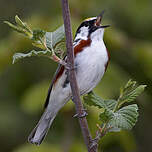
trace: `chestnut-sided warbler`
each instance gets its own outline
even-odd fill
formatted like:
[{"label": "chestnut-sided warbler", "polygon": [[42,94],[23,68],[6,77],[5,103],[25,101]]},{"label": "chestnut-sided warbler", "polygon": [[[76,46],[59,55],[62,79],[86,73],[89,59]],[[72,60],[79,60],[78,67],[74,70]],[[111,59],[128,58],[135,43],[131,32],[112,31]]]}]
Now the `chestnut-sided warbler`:
[{"label": "chestnut-sided warbler", "polygon": [[[103,40],[104,30],[109,25],[103,26],[101,26],[101,20],[103,15],[103,11],[99,16],[90,18],[83,21],[79,27],[78,26],[73,44],[74,50],[74,61],[76,69],[75,68],[77,81],[80,93],[82,95],[89,93],[93,88],[95,88],[103,76],[106,70],[109,60],[109,54],[106,48]],[[51,84],[49,89],[45,104],[45,108],[44,112],[39,121],[37,125],[33,130],[29,136],[28,141],[33,144],[40,145],[47,133],[50,127],[58,112],[72,97],[72,95],[70,85],[68,78],[67,71],[68,69],[61,65],[59,65]],[[66,56],[65,59],[66,61]]]}]

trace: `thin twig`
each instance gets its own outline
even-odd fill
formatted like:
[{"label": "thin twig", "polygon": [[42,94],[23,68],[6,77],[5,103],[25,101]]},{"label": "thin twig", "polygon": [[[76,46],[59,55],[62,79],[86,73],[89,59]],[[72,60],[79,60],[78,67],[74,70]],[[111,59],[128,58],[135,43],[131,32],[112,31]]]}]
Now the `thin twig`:
[{"label": "thin twig", "polygon": [[104,137],[111,128],[112,127],[106,127],[107,125],[107,123],[103,123],[105,124],[101,127],[99,124],[96,125],[98,129],[96,133],[96,136],[93,140],[95,145],[99,145],[98,144],[102,137]]},{"label": "thin twig", "polygon": [[[73,44],[72,33],[71,29],[70,14],[68,2],[68,0],[61,0],[62,2],[62,6],[63,16],[65,31],[66,39],[67,57],[67,62],[70,66],[69,75],[69,79],[71,87],[73,99],[74,103],[75,103],[76,111],[78,115],[78,116],[83,115],[84,111],[84,110],[80,97],[80,93],[78,87],[77,81],[76,80],[76,76],[74,68],[74,61]],[[88,125],[86,118],[87,117],[78,117],[79,119],[79,121],[82,132],[86,146],[87,146],[88,152],[96,152],[97,148],[96,149],[92,148],[92,141],[93,141],[89,130]]]}]

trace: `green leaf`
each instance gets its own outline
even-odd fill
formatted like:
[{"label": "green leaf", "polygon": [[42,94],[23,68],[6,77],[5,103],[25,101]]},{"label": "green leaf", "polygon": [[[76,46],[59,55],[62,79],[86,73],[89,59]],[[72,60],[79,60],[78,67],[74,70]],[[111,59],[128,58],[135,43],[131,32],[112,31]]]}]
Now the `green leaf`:
[{"label": "green leaf", "polygon": [[105,108],[104,112],[100,113],[99,117],[102,122],[102,123],[106,123],[112,118],[113,112],[112,110],[106,109]]},{"label": "green leaf", "polygon": [[[63,25],[56,30],[57,31],[51,32],[46,32],[40,29],[37,29],[32,31],[28,25],[24,22],[16,15],[15,17],[16,25],[13,24],[7,21],[3,21],[16,31],[23,34],[23,35],[27,37],[31,40],[33,41],[32,44],[37,47],[43,50],[47,50],[45,51],[34,51],[34,50],[26,54],[22,53],[16,53],[13,57],[13,63],[14,63],[20,59],[27,57],[36,56],[44,56],[51,57],[53,53],[54,55],[57,54],[58,54],[61,59],[63,58],[65,51],[65,34],[64,27]],[[49,55],[51,56],[48,56]]]},{"label": "green leaf", "polygon": [[14,30],[25,35],[26,37],[24,30],[22,28],[18,27],[7,21],[4,21],[5,25],[6,24]]},{"label": "green leaf", "polygon": [[121,98],[122,101],[127,102],[131,102],[135,100],[137,96],[139,96],[144,90],[146,86],[147,85],[141,85],[139,86],[133,90],[133,91]]},{"label": "green leaf", "polygon": [[[63,31],[64,26],[62,26],[59,28],[54,32],[46,32],[42,30],[33,30],[33,38],[32,36],[33,43],[32,43],[33,45],[42,49],[45,49],[43,42],[44,42],[46,38],[46,41],[48,46],[52,46],[49,48],[53,49],[53,47],[56,47],[55,51],[56,51],[60,50],[61,46],[63,48],[65,45],[65,43],[63,43],[64,35],[65,37],[64,33],[64,29]],[[43,51],[37,51],[33,50],[30,52],[26,54],[22,53],[15,53],[13,57],[13,64],[19,60],[26,57],[39,56],[51,57],[52,53],[48,48],[47,50]],[[61,43],[62,41],[62,45],[60,45]]]},{"label": "green leaf", "polygon": [[62,24],[62,26],[58,28],[58,29],[53,32],[46,32],[40,29],[37,30],[33,30],[33,35],[32,39],[34,42],[32,43],[33,45],[42,49],[44,48],[44,43],[46,43],[46,46],[50,49],[55,51],[55,54],[57,51],[57,54],[59,50],[62,50],[63,54],[65,50],[65,38],[64,40],[65,36],[64,27]]},{"label": "green leaf", "polygon": [[133,81],[130,79],[125,86],[120,88],[120,97],[124,95],[125,94],[126,94],[130,91],[134,89],[136,85],[136,81]]},{"label": "green leaf", "polygon": [[41,41],[44,37],[46,32],[40,29],[35,29],[37,30],[33,30],[33,35],[32,40],[35,41]]},{"label": "green leaf", "polygon": [[47,49],[46,48],[45,46],[40,43],[41,42],[35,41],[37,42],[33,42],[32,45],[43,50]]},{"label": "green leaf", "polygon": [[114,100],[104,100],[102,99],[94,93],[92,92],[90,92],[90,93],[84,96],[83,98],[85,103],[89,105],[90,106],[98,106],[96,107],[101,108],[113,110],[113,109],[115,106],[117,102]]},{"label": "green leaf", "polygon": [[26,54],[22,53],[15,53],[13,56],[13,64],[17,62],[17,61],[26,57],[39,56],[45,56],[50,57],[51,56],[51,52],[47,50],[45,51],[37,51],[34,50],[30,51],[30,52]]},{"label": "green leaf", "polygon": [[127,102],[131,102],[135,100],[137,96],[139,96],[144,90],[146,86],[147,85],[142,85],[138,86],[136,85],[136,81],[129,80],[125,86],[125,87],[120,89],[120,95],[118,99],[117,105],[115,106],[114,111],[118,110],[123,104]]},{"label": "green leaf", "polygon": [[63,59],[66,53],[66,46],[64,41],[63,41],[59,43],[55,46],[54,50],[57,55],[62,59]]},{"label": "green leaf", "polygon": [[17,26],[19,26],[24,29],[28,32],[32,34],[32,30],[30,28],[27,24],[28,23],[23,22],[16,14],[15,19],[15,20],[17,24]]},{"label": "green leaf", "polygon": [[15,17],[16,25],[14,25],[11,23],[7,21],[4,21],[4,23],[8,24],[12,29],[18,32],[24,34],[22,35],[29,37],[27,38],[31,39],[33,34],[31,29],[30,28],[26,23],[22,22],[20,18],[16,15]]},{"label": "green leaf", "polygon": [[129,90],[135,87],[136,85],[136,81],[133,81],[130,79],[125,86],[123,90],[124,90],[124,93],[126,90],[126,93],[128,89]]},{"label": "green leaf", "polygon": [[104,100],[99,97],[92,92],[91,92],[87,95],[84,96],[84,99],[85,103],[91,106],[97,106],[100,110],[102,107],[103,111],[100,113],[99,117],[102,122],[103,128],[101,129],[107,129],[107,131],[113,132],[117,132],[124,129],[127,130],[128,130],[132,129],[135,124],[136,124],[138,116],[138,108],[137,104],[128,105],[121,108],[122,104],[126,102],[130,102],[132,101],[143,92],[146,86],[147,85],[144,85],[136,86],[136,82],[131,80],[129,80],[125,87],[121,89],[119,99],[118,97],[118,101],[112,100]]},{"label": "green leaf", "polygon": [[65,41],[65,34],[64,25],[60,26],[56,31],[52,32],[46,32],[46,36],[45,34],[46,38],[46,43],[47,47],[51,48],[51,49],[56,47],[58,43],[63,42],[61,41]]},{"label": "green leaf", "polygon": [[22,22],[20,18],[19,18],[17,14],[15,17],[15,20],[18,26],[21,26],[23,29],[25,25],[24,22]]},{"label": "green leaf", "polygon": [[127,102],[131,102],[135,100],[136,98],[137,97],[143,92],[146,86],[147,85],[141,85],[139,86],[135,88],[134,89],[134,86],[132,90],[127,92],[128,93],[121,95],[123,96],[119,98],[118,108],[122,106],[123,104]]},{"label": "green leaf", "polygon": [[107,122],[108,120],[108,124],[107,125],[112,129],[110,130],[111,132],[113,128],[115,131],[120,129],[124,129],[128,130],[132,129],[132,128],[135,124],[137,122],[138,112],[138,108],[137,104],[131,104],[133,105],[129,105],[122,108],[115,112],[114,112],[111,110],[107,110],[103,113],[100,115],[100,119],[104,122],[106,121]]}]

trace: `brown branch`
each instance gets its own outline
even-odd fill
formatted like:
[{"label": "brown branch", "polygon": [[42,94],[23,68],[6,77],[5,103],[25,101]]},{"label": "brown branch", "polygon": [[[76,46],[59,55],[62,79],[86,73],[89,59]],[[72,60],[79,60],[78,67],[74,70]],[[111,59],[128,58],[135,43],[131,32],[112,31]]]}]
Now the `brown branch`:
[{"label": "brown branch", "polygon": [[[76,111],[78,115],[78,116],[82,116],[84,114],[84,110],[80,97],[80,93],[78,87],[77,81],[76,80],[76,76],[74,68],[74,59],[73,44],[72,33],[71,29],[70,14],[68,2],[68,0],[61,0],[62,2],[62,6],[63,16],[65,31],[66,39],[67,57],[67,62],[70,66],[69,75],[69,79],[71,87],[73,99],[74,103],[75,103]],[[97,150],[97,145],[92,143],[94,142],[93,141],[89,130],[88,125],[86,118],[87,117],[78,117],[79,119],[79,121],[82,132],[86,146],[87,146],[88,152],[96,152]]]}]

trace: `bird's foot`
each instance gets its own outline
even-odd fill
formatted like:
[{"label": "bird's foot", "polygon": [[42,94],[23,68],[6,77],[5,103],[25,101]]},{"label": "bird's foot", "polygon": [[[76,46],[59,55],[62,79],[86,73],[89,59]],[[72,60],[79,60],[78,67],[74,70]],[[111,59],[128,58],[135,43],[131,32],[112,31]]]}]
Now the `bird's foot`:
[{"label": "bird's foot", "polygon": [[65,68],[68,70],[76,70],[77,69],[77,65],[73,65],[75,66],[73,68],[70,63],[66,63]]},{"label": "bird's foot", "polygon": [[83,109],[82,113],[76,114],[72,117],[77,118],[82,118],[87,116],[88,114],[86,111],[86,109]]}]

